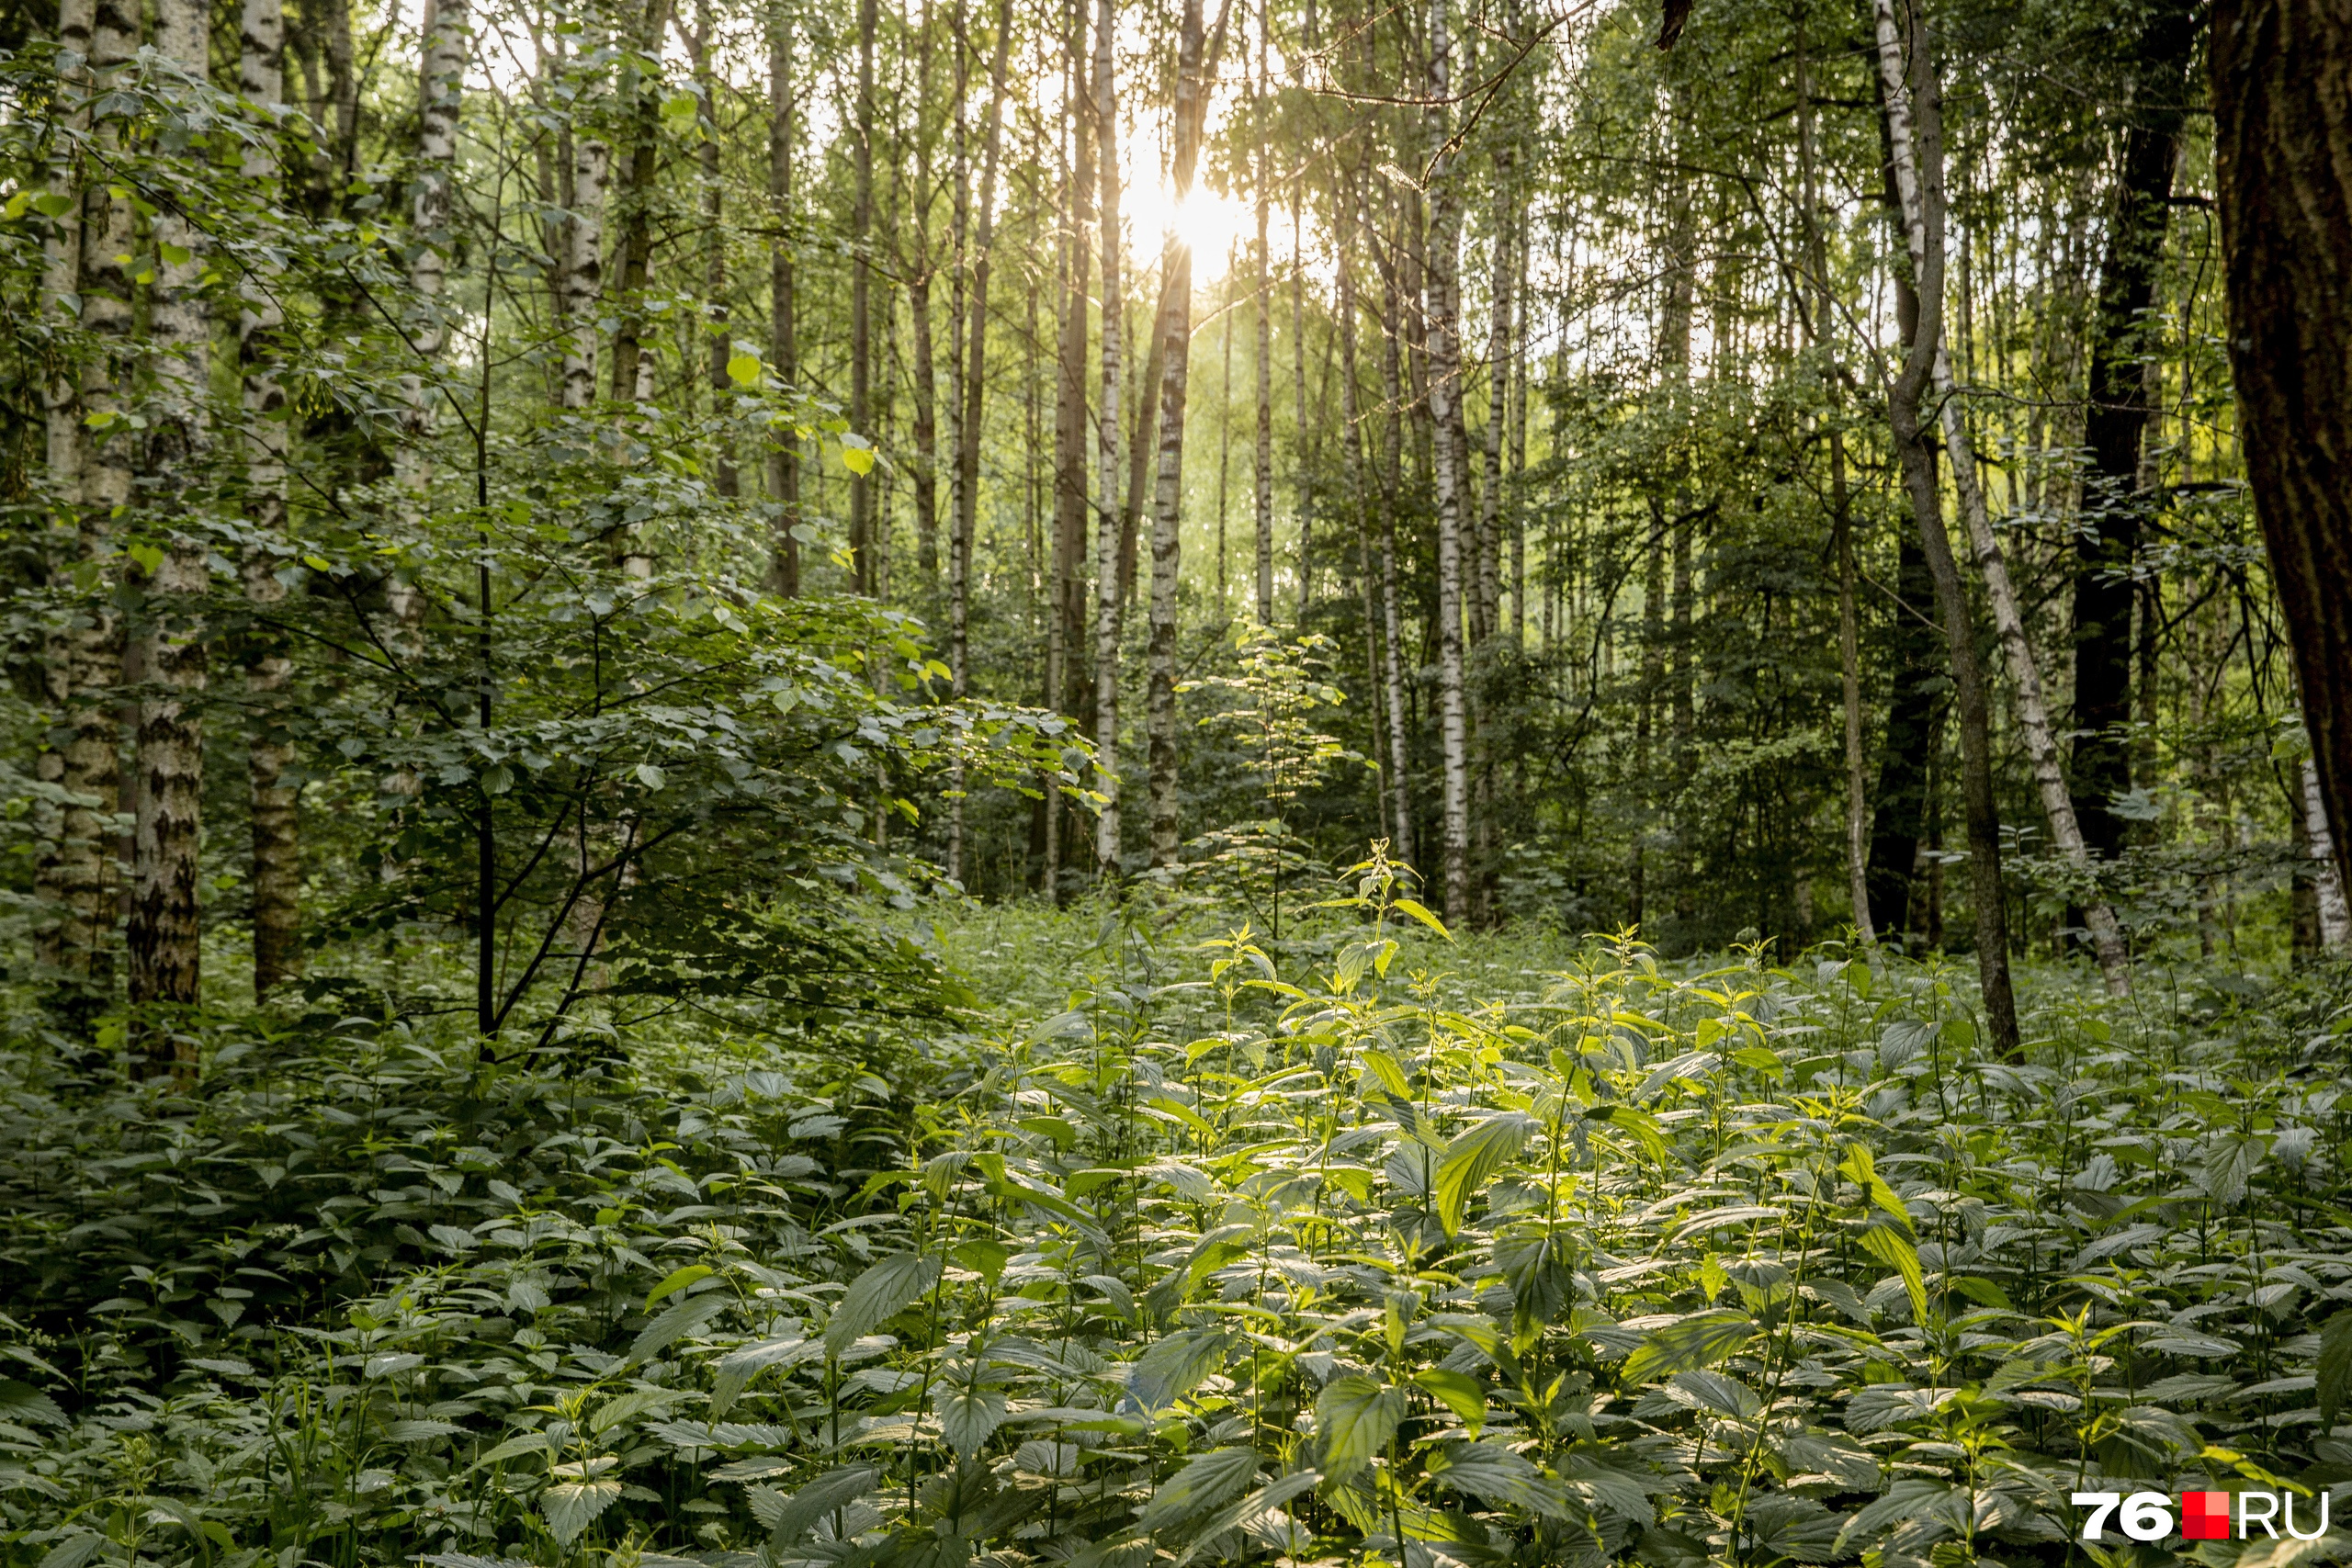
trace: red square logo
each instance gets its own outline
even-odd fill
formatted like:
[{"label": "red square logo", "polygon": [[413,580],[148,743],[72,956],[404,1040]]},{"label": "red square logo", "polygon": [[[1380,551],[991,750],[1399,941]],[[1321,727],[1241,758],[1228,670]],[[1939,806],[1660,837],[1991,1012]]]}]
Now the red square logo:
[{"label": "red square logo", "polygon": [[2220,1540],[2228,1539],[2231,1510],[2231,1494],[2221,1491],[2199,1491],[2182,1494],[2181,1532],[2184,1539],[2191,1540]]}]

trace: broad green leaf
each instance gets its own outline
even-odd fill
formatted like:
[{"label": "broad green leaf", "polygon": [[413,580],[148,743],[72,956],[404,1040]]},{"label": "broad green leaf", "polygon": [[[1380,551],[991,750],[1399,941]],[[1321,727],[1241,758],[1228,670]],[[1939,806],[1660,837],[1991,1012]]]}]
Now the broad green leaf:
[{"label": "broad green leaf", "polygon": [[1460,1230],[1470,1196],[1480,1190],[1502,1166],[1517,1155],[1536,1125],[1534,1119],[1521,1112],[1506,1111],[1464,1130],[1448,1142],[1436,1173],[1434,1185],[1439,1217],[1446,1235],[1452,1235]]},{"label": "broad green leaf", "polygon": [[681,1268],[665,1278],[650,1292],[645,1301],[645,1309],[650,1311],[663,1299],[701,1280],[711,1276],[716,1271],[708,1266],[696,1264]]},{"label": "broad green leaf", "polygon": [[871,473],[876,464],[876,457],[871,449],[847,445],[846,441],[840,450],[843,466],[852,473],[861,477]]},{"label": "broad green leaf", "polygon": [[838,1358],[860,1338],[922,1296],[938,1281],[944,1263],[938,1256],[899,1252],[882,1258],[857,1277],[839,1302],[825,1329],[824,1341],[828,1355]]},{"label": "broad green leaf", "polygon": [[1128,1374],[1127,1393],[1144,1410],[1155,1414],[1170,1407],[1224,1363],[1230,1340],[1223,1328],[1189,1329],[1166,1336],[1152,1344],[1136,1362]]},{"label": "broad green leaf", "polygon": [[1154,1535],[1183,1524],[1214,1508],[1241,1491],[1256,1475],[1259,1457],[1253,1448],[1219,1449],[1195,1456],[1159,1488],[1138,1516],[1137,1526],[1144,1532]]},{"label": "broad green leaf", "polygon": [[1359,1373],[1337,1378],[1321,1391],[1315,1403],[1320,1467],[1329,1482],[1345,1481],[1385,1449],[1407,1411],[1406,1397],[1400,1389],[1381,1384]]},{"label": "broad green leaf", "polygon": [[2225,1209],[2235,1208],[2245,1197],[2250,1179],[2264,1161],[2267,1151],[2266,1142],[2256,1135],[2234,1132],[2217,1135],[2208,1151],[2200,1175],[2203,1188],[2215,1203]]},{"label": "broad green leaf", "polygon": [[933,1399],[944,1438],[959,1457],[967,1461],[983,1446],[1005,1418],[1008,1400],[1002,1391],[967,1383],[943,1383]]},{"label": "broad green leaf", "polygon": [[1756,1333],[1756,1324],[1743,1312],[1726,1309],[1699,1313],[1654,1330],[1629,1356],[1621,1371],[1621,1382],[1631,1384],[1660,1381],[1678,1371],[1713,1365],[1737,1351]]},{"label": "broad green leaf", "polygon": [[649,1360],[677,1340],[696,1330],[734,1303],[730,1292],[716,1290],[699,1295],[684,1298],[673,1303],[649,1322],[630,1347],[630,1360],[638,1361]]},{"label": "broad green leaf", "polygon": [[1398,898],[1390,906],[1396,910],[1423,924],[1448,941],[1453,941],[1451,933],[1442,922],[1431,912],[1418,901],[1408,898]]},{"label": "broad green leaf", "polygon": [[1515,1506],[1556,1518],[1568,1517],[1564,1491],[1556,1483],[1545,1480],[1526,1458],[1503,1445],[1457,1441],[1445,1444],[1430,1461],[1430,1472],[1439,1484],[1480,1498],[1497,1506]]},{"label": "broad green leaf", "polygon": [[19,1380],[0,1377],[0,1418],[29,1425],[67,1426],[68,1419],[64,1412],[50,1395]]},{"label": "broad green leaf", "polygon": [[1440,1368],[1424,1370],[1414,1374],[1413,1382],[1435,1397],[1464,1422],[1475,1442],[1486,1421],[1487,1405],[1486,1386],[1476,1379],[1464,1372]]},{"label": "broad green leaf", "polygon": [[1400,1101],[1411,1102],[1412,1091],[1408,1078],[1402,1066],[1394,1055],[1385,1050],[1372,1049],[1363,1053],[1363,1061],[1382,1088]]},{"label": "broad green leaf", "polygon": [[870,1464],[838,1468],[808,1483],[786,1499],[769,1522],[775,1544],[788,1547],[804,1538],[825,1516],[849,1506],[873,1490],[880,1482],[880,1472]]},{"label": "broad green leaf", "polygon": [[540,1506],[549,1531],[562,1546],[569,1548],[605,1508],[619,1498],[623,1484],[616,1477],[588,1480],[566,1481],[551,1484],[541,1494]]},{"label": "broad green leaf", "polygon": [[738,352],[728,360],[725,367],[728,375],[737,385],[747,389],[756,385],[762,375],[762,363],[756,356],[747,353]]},{"label": "broad green leaf", "polygon": [[474,1463],[474,1469],[526,1454],[551,1452],[554,1448],[553,1439],[544,1432],[531,1432],[503,1440],[481,1455]]},{"label": "broad green leaf", "polygon": [[723,1416],[741,1392],[760,1371],[770,1366],[789,1366],[819,1359],[825,1351],[823,1340],[795,1337],[765,1340],[735,1348],[722,1357],[717,1365],[711,1399],[711,1414],[714,1418]]},{"label": "broad green leaf", "polygon": [[2338,1309],[2321,1330],[2315,1382],[2317,1402],[2321,1415],[2320,1427],[2324,1431],[2332,1427],[2352,1393],[2352,1308]]},{"label": "broad green leaf", "polygon": [[1901,1276],[1910,1298],[1914,1324],[1924,1325],[1928,1315],[1923,1270],[1916,1246],[1892,1225],[1874,1223],[1865,1227],[1859,1239],[1862,1248]]}]

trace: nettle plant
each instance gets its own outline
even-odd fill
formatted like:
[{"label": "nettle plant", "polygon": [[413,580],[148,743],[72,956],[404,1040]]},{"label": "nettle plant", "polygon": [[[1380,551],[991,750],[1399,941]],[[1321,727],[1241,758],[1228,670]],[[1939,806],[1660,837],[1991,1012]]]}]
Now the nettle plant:
[{"label": "nettle plant", "polygon": [[[899,1070],[922,1087],[696,1067],[683,1104],[637,1099],[595,1134],[548,1133],[539,1146],[571,1174],[526,1193],[445,1146],[400,1223],[438,1258],[349,1305],[345,1327],[284,1336],[252,1402],[192,1325],[174,1394],[145,1406],[17,1414],[33,1508],[6,1504],[51,1568],[192,1554],[256,1562],[265,1549],[345,1562],[425,1552],[445,1568],[510,1560],[724,1564],[1209,1561],[1706,1563],[2154,1562],[2159,1548],[2074,1542],[2073,1492],[2239,1484],[2314,1492],[2352,1482],[2352,1432],[2337,1426],[2352,1357],[2352,1241],[2344,1214],[2339,1069],[2092,1012],[2044,1011],[2030,1066],[1988,1060],[1951,971],[1845,956],[1678,975],[1631,942],[1590,944],[1568,970],[1506,998],[1464,999],[1445,976],[1446,938],[1377,855],[1313,914],[1326,957],[1292,973],[1247,929],[1206,944],[1170,979],[1119,949],[1062,1011],[1022,1029],[922,1043]],[[151,1452],[141,1526],[104,1526],[133,1437]],[[297,1449],[334,1475],[325,1496],[293,1483]]]}]

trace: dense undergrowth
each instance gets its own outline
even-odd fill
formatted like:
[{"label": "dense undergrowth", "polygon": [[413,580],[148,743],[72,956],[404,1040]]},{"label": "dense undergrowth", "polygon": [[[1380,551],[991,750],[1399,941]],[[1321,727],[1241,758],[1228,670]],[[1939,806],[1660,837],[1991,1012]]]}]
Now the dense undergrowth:
[{"label": "dense undergrowth", "polygon": [[415,1561],[728,1564],[1210,1561],[1644,1563],[2159,1564],[2166,1546],[2073,1544],[2069,1494],[2110,1475],[2157,1487],[2277,1485],[2352,1514],[2351,1318],[2352,1010],[2321,981],[2247,998],[2147,976],[2137,1000],[2110,1004],[2058,971],[2029,976],[2027,1062],[1987,1060],[1957,970],[1839,950],[1673,967],[1628,942],[1440,938],[1373,873],[1272,942],[1105,911],[976,913],[937,933],[989,1010],[790,1043],[676,1016],[621,1032],[616,1048],[492,1062],[442,1024],[358,1019],[224,1026],[188,1099],[95,1079],[20,1030],[0,1117],[0,1560],[47,1568],[145,1562],[273,1568]]}]

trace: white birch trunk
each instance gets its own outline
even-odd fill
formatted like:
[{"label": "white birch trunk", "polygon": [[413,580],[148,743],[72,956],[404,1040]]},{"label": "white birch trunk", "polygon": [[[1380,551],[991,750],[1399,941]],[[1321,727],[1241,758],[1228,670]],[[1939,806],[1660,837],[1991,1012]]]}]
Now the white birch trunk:
[{"label": "white birch trunk", "polygon": [[2313,863],[2312,874],[2317,896],[2322,949],[2340,954],[2352,949],[2352,908],[2348,908],[2345,888],[2337,874],[2332,835],[2314,763],[2306,756],[2299,769],[2302,805]]},{"label": "white birch trunk", "polygon": [[1447,0],[1430,0],[1429,17],[1429,163],[1423,176],[1431,199],[1426,290],[1428,396],[1434,430],[1433,451],[1438,522],[1438,601],[1441,736],[1443,754],[1442,845],[1444,902],[1446,918],[1459,922],[1469,914],[1469,793],[1464,646],[1463,476],[1460,466],[1467,446],[1463,433],[1458,309],[1459,194],[1453,187],[1448,109],[1451,39]]},{"label": "white birch trunk", "polygon": [[1096,832],[1097,872],[1106,882],[1119,874],[1121,837],[1118,739],[1119,665],[1123,608],[1119,567],[1121,520],[1121,385],[1123,377],[1120,177],[1117,157],[1117,97],[1114,48],[1116,30],[1115,0],[1099,0],[1095,60],[1095,130],[1099,142],[1102,296],[1102,393],[1098,429],[1096,682],[1097,692],[1095,784],[1102,800]]}]

